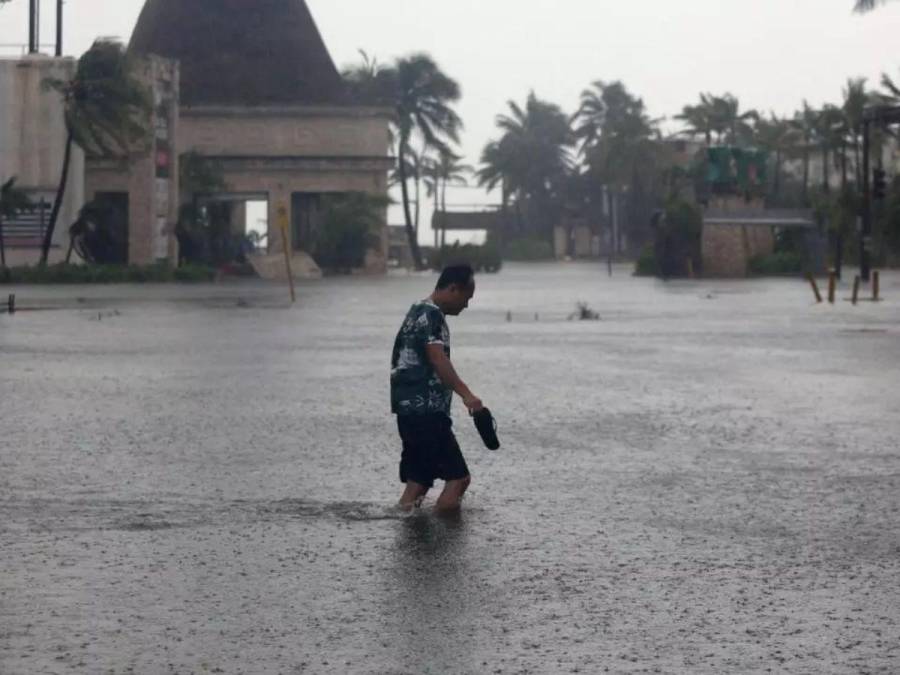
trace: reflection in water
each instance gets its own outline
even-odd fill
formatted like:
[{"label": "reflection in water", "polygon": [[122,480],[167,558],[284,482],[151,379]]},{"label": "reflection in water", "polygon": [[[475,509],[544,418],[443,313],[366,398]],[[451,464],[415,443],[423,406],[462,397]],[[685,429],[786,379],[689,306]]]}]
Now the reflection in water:
[{"label": "reflection in water", "polygon": [[439,516],[422,510],[398,522],[393,555],[393,564],[387,568],[389,576],[386,580],[387,607],[386,620],[393,620],[392,631],[404,637],[407,643],[398,651],[405,654],[404,667],[413,672],[423,672],[432,663],[459,663],[459,672],[466,672],[470,670],[464,662],[466,650],[461,648],[458,637],[467,632],[469,606],[473,601],[470,591],[473,583],[468,538],[471,527],[464,512]]}]

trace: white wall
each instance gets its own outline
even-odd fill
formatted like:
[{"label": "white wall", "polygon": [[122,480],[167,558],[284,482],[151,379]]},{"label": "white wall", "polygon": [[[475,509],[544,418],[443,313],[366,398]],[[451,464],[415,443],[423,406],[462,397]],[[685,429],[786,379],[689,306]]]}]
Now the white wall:
[{"label": "white wall", "polygon": [[[18,187],[33,193],[33,197],[44,195],[48,201],[52,202],[61,175],[66,135],[62,102],[58,93],[44,88],[42,84],[47,78],[68,79],[74,72],[77,63],[71,58],[58,59],[40,55],[17,59],[0,59],[0,183],[16,176]],[[75,146],[71,161],[66,193],[54,238],[57,248],[53,250],[51,261],[63,258],[68,246],[68,227],[75,219],[84,202],[84,155],[80,148]],[[20,250],[8,251],[9,264],[35,263],[39,257],[39,250]]]}]

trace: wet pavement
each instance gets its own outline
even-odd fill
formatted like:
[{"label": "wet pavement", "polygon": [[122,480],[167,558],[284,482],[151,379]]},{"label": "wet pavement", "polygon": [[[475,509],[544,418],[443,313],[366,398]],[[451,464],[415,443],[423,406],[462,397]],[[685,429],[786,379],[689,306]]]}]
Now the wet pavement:
[{"label": "wet pavement", "polygon": [[[431,275],[333,279],[299,286],[299,305],[288,308],[285,289],[260,283],[203,286],[16,288],[19,307],[48,309],[0,317],[0,673],[449,673],[746,672],[849,673],[900,672],[900,273],[882,279],[885,302],[859,304],[815,305],[808,285],[796,280],[660,282],[588,265],[514,266],[482,279],[470,310],[450,321],[456,368],[498,416],[503,449],[487,452],[456,401],[456,427],[475,480],[459,518],[396,514],[398,443],[387,400],[388,361],[393,336],[409,303],[427,294]],[[600,313],[600,321],[567,321],[579,299]]]}]

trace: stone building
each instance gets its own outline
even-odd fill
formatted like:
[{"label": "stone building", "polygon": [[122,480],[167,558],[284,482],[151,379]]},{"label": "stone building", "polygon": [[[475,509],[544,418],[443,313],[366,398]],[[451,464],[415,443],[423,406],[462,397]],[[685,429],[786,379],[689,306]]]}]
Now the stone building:
[{"label": "stone building", "polygon": [[177,249],[173,226],[178,217],[178,159],[177,146],[179,109],[178,102],[179,62],[150,55],[136,61],[136,76],[150,92],[152,104],[148,137],[137,152],[123,157],[87,157],[85,176],[85,196],[87,200],[102,204],[115,214],[106,225],[118,230],[115,237],[123,242],[121,263],[146,264],[162,260],[177,260]]},{"label": "stone building", "polygon": [[770,255],[775,251],[776,234],[779,229],[793,228],[801,231],[806,261],[812,271],[821,271],[824,267],[824,241],[811,210],[793,209],[765,209],[760,201],[747,203],[738,198],[717,200],[704,211],[701,242],[703,275],[710,277],[743,277],[748,275],[751,258]]},{"label": "stone building", "polygon": [[[303,0],[147,0],[128,47],[135,56],[147,57],[158,75],[168,67],[163,63],[178,63],[175,93],[177,104],[169,117],[167,148],[171,176],[177,177],[177,156],[191,151],[215,162],[222,169],[228,189],[220,194],[198,195],[180,194],[178,200],[183,203],[196,199],[233,202],[235,216],[240,219],[245,201],[268,202],[269,252],[282,251],[282,238],[276,227],[279,212],[286,215],[290,224],[290,246],[300,259],[316,237],[322,195],[359,192],[386,197],[388,172],[393,163],[389,153],[389,110],[354,105]],[[384,226],[366,260],[367,271],[380,272],[385,270],[388,241],[385,211]],[[147,203],[146,190],[158,189],[153,180],[130,189],[130,200]],[[148,253],[159,254],[161,247],[142,244],[133,262],[147,262]],[[90,175],[90,194],[104,189],[104,179]],[[299,259],[298,268],[310,267]],[[158,169],[156,160],[147,168]],[[176,183],[170,195],[178,195]]]},{"label": "stone building", "polygon": [[[319,271],[306,253],[313,244],[322,222],[323,196],[359,192],[386,198],[390,158],[389,110],[355,105],[303,0],[146,0],[129,46],[141,79],[153,96],[152,121],[146,142],[128,157],[111,158],[87,157],[76,147],[71,165],[67,194],[57,226],[50,262],[61,260],[68,248],[68,228],[86,201],[96,201],[111,210],[122,246],[121,262],[144,264],[179,258],[175,230],[181,204],[219,202],[232,203],[232,224],[241,230],[247,201],[267,202],[269,254],[283,253],[283,238],[275,225],[286,216],[290,246],[297,259],[293,268],[314,275]],[[20,59],[0,60],[0,179],[15,178],[34,200],[51,206],[60,174],[66,134],[61,97],[40,85],[48,77],[66,80],[75,73],[76,61],[36,55]],[[179,158],[193,152],[221,167],[226,188],[217,194],[189,195],[179,185]],[[49,208],[28,216],[30,222],[6,229],[7,264],[37,263],[40,255],[41,220]],[[365,271],[382,273],[386,268],[388,241],[385,207],[382,225],[366,258]],[[282,269],[261,259],[258,270]]]}]

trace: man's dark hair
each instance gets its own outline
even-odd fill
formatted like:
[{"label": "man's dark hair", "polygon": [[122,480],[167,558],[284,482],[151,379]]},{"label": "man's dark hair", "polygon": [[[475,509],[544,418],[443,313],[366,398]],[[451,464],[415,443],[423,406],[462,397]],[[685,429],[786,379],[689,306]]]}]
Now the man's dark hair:
[{"label": "man's dark hair", "polygon": [[440,276],[436,286],[436,290],[444,290],[455,284],[461,287],[466,287],[473,282],[474,270],[469,264],[455,265],[445,267]]}]

